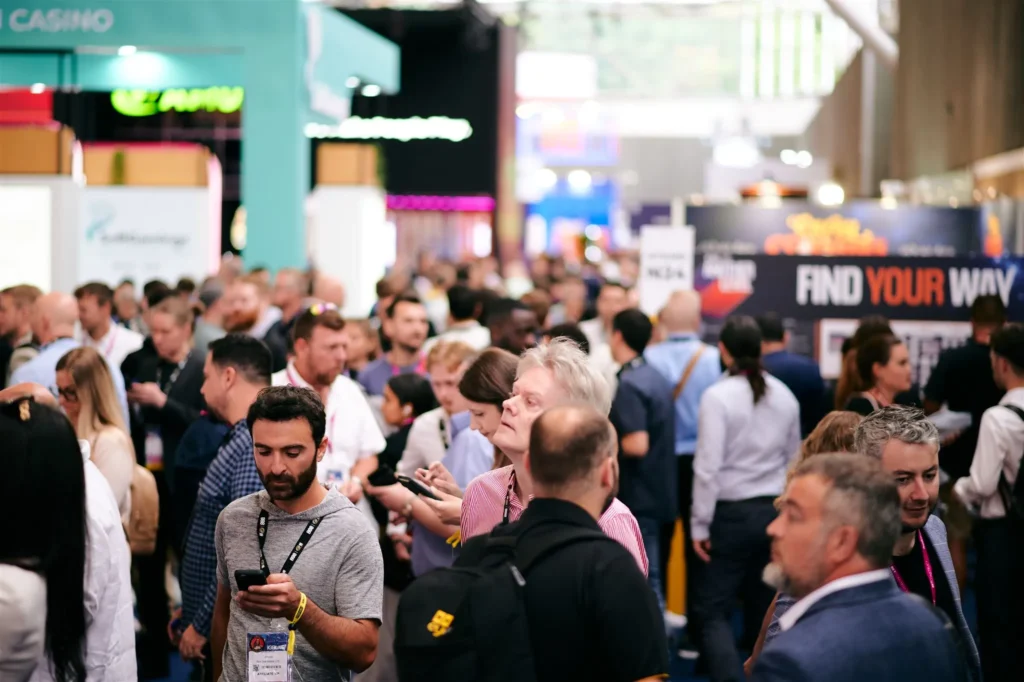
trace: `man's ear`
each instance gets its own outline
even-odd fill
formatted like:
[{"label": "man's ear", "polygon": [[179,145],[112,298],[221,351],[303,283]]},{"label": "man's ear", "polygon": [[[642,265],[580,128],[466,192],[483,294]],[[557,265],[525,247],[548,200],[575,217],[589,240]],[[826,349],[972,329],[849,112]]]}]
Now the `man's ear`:
[{"label": "man's ear", "polygon": [[227,387],[230,388],[236,384],[238,377],[236,368],[229,365],[224,368],[222,372],[223,379]]},{"label": "man's ear", "polygon": [[321,441],[316,453],[316,459],[318,463],[321,462],[327,451],[329,443],[329,436],[324,436]]}]

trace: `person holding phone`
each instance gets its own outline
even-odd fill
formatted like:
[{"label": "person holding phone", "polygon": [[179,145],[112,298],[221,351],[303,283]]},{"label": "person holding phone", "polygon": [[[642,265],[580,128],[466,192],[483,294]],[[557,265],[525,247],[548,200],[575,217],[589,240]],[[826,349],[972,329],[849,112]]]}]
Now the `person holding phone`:
[{"label": "person holding phone", "polygon": [[[253,665],[278,665],[286,656],[294,680],[350,680],[353,672],[367,669],[376,657],[382,604],[383,564],[375,533],[352,502],[335,488],[328,489],[317,483],[317,468],[327,451],[327,416],[320,398],[310,389],[280,385],[262,390],[248,412],[246,423],[254,442],[254,461],[265,490],[232,502],[221,514],[216,529],[218,588],[212,633],[213,678],[229,682],[242,682]],[[287,649],[275,650],[271,643],[287,641]]]}]

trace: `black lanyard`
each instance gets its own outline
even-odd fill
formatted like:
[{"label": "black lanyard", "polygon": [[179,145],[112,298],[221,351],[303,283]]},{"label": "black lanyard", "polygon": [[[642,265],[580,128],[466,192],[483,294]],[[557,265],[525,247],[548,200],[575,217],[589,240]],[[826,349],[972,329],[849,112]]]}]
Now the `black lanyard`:
[{"label": "black lanyard", "polygon": [[[294,548],[285,561],[280,572],[286,574],[290,572],[303,550],[308,544],[313,534],[321,522],[323,517],[312,519],[307,525],[297,542]],[[270,575],[265,556],[263,550],[266,538],[267,526],[269,515],[265,510],[260,510],[257,531],[260,553],[260,569],[266,577]]]},{"label": "black lanyard", "polygon": [[439,427],[440,437],[446,453],[450,446],[450,441],[447,432],[447,426],[445,416],[442,414],[439,421]]},{"label": "black lanyard", "polygon": [[510,521],[510,515],[511,495],[512,495],[516,479],[514,468],[511,474],[509,483],[504,502],[502,525],[507,525]]},{"label": "black lanyard", "polygon": [[159,372],[159,386],[162,392],[166,395],[171,391],[185,365],[187,363],[191,353],[189,353],[185,358],[174,367],[168,376],[164,377],[166,365],[162,367]]}]

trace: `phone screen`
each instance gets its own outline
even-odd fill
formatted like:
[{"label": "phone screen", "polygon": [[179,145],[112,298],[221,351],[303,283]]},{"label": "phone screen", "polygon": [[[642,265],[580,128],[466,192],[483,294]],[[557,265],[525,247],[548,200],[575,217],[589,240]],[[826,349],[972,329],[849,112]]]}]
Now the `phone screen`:
[{"label": "phone screen", "polygon": [[435,500],[440,500],[431,490],[422,484],[420,482],[403,475],[399,475],[395,477],[402,485],[415,494]]}]

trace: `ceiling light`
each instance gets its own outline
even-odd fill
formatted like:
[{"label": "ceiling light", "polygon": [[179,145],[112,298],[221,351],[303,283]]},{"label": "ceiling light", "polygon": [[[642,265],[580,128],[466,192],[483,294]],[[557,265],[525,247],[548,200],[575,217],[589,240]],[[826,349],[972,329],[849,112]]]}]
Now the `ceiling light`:
[{"label": "ceiling light", "polygon": [[817,191],[817,199],[820,204],[824,206],[837,206],[842,204],[845,199],[845,192],[841,186],[833,182],[829,182],[821,185]]},{"label": "ceiling light", "polygon": [[123,45],[118,50],[118,55],[124,57],[134,55],[137,51],[137,47],[133,45]]},{"label": "ceiling light", "polygon": [[590,173],[585,170],[578,169],[569,172],[567,176],[568,183],[571,190],[578,193],[584,193],[590,190],[592,183],[592,177]]},{"label": "ceiling light", "polygon": [[809,168],[813,163],[813,157],[811,153],[807,151],[801,151],[796,154],[795,163],[799,168]]},{"label": "ceiling light", "polygon": [[780,160],[784,163],[788,165],[796,165],[798,158],[797,152],[791,149],[786,149],[781,151],[780,156]]}]

